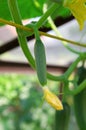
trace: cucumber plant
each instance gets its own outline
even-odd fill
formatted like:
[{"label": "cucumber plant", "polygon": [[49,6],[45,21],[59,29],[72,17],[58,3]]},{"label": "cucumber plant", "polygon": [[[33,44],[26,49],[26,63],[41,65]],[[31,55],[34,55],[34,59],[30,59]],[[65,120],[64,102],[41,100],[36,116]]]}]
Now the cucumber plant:
[{"label": "cucumber plant", "polygon": [[[60,7],[64,6],[63,3],[64,2],[68,7],[68,8],[73,14],[79,23],[80,25],[80,27],[84,27],[83,24],[86,19],[86,13],[85,15],[86,10],[85,6],[86,0],[80,1],[82,0],[73,0],[73,2],[68,0],[52,0],[52,5],[50,6],[45,2],[48,6],[47,10],[44,13],[37,22],[36,22],[30,26],[31,25],[24,26],[22,22],[21,14],[19,9],[17,0],[7,0],[7,2],[9,6],[9,10],[11,14],[12,20],[12,22],[5,19],[0,18],[0,23],[8,24],[9,25],[14,26],[16,27],[16,31],[17,33],[20,46],[21,47],[23,52],[32,68],[36,70],[39,81],[41,85],[41,86],[45,86],[47,83],[47,79],[63,83],[63,86],[64,88],[62,92],[64,93],[62,100],[68,94],[72,94],[70,95],[74,96],[74,103],[76,116],[78,124],[80,128],[80,129],[85,130],[86,128],[86,110],[85,112],[86,107],[85,98],[86,100],[86,71],[82,69],[80,69],[83,70],[81,74],[78,73],[79,77],[79,81],[78,84],[76,83],[78,82],[74,79],[73,81],[69,80],[69,78],[73,72],[74,72],[77,67],[78,63],[86,60],[86,54],[85,50],[84,52],[74,50],[74,48],[70,47],[69,44],[70,43],[77,46],[84,47],[85,49],[86,45],[86,44],[79,42],[73,41],[63,38],[62,39],[62,35],[58,35],[58,31],[57,28],[54,23],[53,19],[48,19],[52,22],[49,22],[49,23],[51,27],[56,33],[57,36],[51,35],[47,33],[41,32],[43,31],[38,31],[40,27],[42,27],[46,21],[54,12],[55,11],[59,12],[61,8]],[[44,44],[42,42],[40,38],[40,35],[44,35],[48,37],[56,39],[61,40],[63,44],[68,50],[77,55],[78,59],[77,57],[73,62],[63,74],[58,76],[59,75],[50,74],[52,73],[47,72],[46,65],[46,57]],[[69,116],[70,114],[70,109],[68,105],[63,103],[65,109],[58,113],[58,110],[56,114],[56,120],[58,125],[57,127],[56,125],[56,130],[58,126],[58,129],[59,130],[67,130]],[[30,35],[35,34],[35,37],[36,41],[34,47],[34,51],[35,59],[32,55],[28,46],[27,45],[27,36],[32,36]],[[70,91],[69,86],[68,86],[71,81],[73,85],[74,85],[77,84],[78,86],[76,87],[74,86],[74,90],[72,91]],[[77,3],[81,5],[79,6],[82,7],[82,10],[77,10],[78,6],[77,7]],[[79,113],[82,115],[80,120]],[[85,77],[82,77],[82,81],[81,79],[81,75],[82,76],[85,75]],[[65,106],[67,106],[68,110],[67,110]],[[60,13],[57,13],[57,17],[59,14]],[[81,17],[79,17],[79,12]],[[65,120],[65,122],[63,118],[67,119]],[[80,70],[79,68],[78,71],[80,71]],[[66,7],[66,6],[64,7],[65,9]],[[67,101],[65,100],[64,100],[65,102]],[[63,126],[60,125],[64,124],[63,125]],[[81,19],[82,17],[82,21]],[[64,125],[64,129],[63,127]]]}]

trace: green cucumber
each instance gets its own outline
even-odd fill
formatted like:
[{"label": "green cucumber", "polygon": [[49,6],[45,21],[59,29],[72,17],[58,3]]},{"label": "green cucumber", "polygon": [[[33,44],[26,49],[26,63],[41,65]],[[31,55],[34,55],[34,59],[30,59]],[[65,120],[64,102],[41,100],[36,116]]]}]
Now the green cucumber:
[{"label": "green cucumber", "polygon": [[46,60],[45,49],[44,45],[40,39],[36,39],[36,42],[34,46],[34,47],[35,61],[37,73],[39,81],[42,86],[46,85],[47,81],[47,77],[46,66]]},{"label": "green cucumber", "polygon": [[[86,88],[79,93],[74,96],[74,107],[76,119],[78,125],[80,129],[81,130],[86,130]],[[78,80],[78,84],[79,84],[83,81],[84,81],[85,78],[86,80],[86,68],[84,68],[83,66],[79,68],[78,69],[77,73],[79,78]]]},{"label": "green cucumber", "polygon": [[63,104],[63,110],[59,111],[56,111],[55,116],[55,130],[67,130],[68,128],[69,121],[70,115],[70,107],[65,101]]}]

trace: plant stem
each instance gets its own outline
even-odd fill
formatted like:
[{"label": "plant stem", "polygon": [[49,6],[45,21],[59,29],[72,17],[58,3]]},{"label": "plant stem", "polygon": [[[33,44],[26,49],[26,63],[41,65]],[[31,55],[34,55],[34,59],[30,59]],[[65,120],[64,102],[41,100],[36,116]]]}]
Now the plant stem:
[{"label": "plant stem", "polygon": [[[48,18],[48,21],[52,29],[53,30],[54,30],[57,36],[62,37],[62,36],[58,30],[51,17],[50,15]],[[63,45],[69,50],[74,53],[78,54],[82,53],[80,52],[75,50],[69,46],[68,47],[68,43],[66,41],[62,41]],[[44,9],[43,7],[44,12],[44,14],[47,9],[47,4],[44,4]],[[59,11],[59,8],[58,9]]]},{"label": "plant stem", "polygon": [[[25,35],[24,36],[24,31],[32,31],[34,30],[30,28],[30,29],[26,27],[23,26],[21,20],[20,14],[18,9],[17,2],[16,0],[8,0],[8,3],[11,14],[15,23],[10,22],[6,21],[7,20],[0,19],[0,21],[2,20],[4,24],[5,23],[10,24],[10,25],[15,26],[18,34],[18,38],[20,43],[20,45],[23,51],[31,66],[35,69],[35,63],[34,58],[33,58],[29,49],[27,45],[27,41]],[[54,76],[48,73],[47,74],[48,79],[50,79],[56,81],[64,81],[66,76],[66,80],[73,71],[77,65],[79,61],[80,61],[82,57],[78,57],[80,58],[77,58],[75,62],[71,65],[65,74],[61,76]],[[47,36],[61,40],[69,42],[71,42],[71,41],[63,38],[58,37],[48,34],[47,34],[43,32],[39,31],[40,34],[43,35]],[[36,27],[40,27],[43,21],[44,18],[44,14],[43,17],[38,23],[38,26],[36,23]],[[86,47],[85,43],[84,45],[79,43],[75,42],[72,41],[72,43],[72,44],[77,45],[84,46]],[[46,16],[45,14],[46,18],[50,15],[48,14]],[[56,8],[56,5],[53,5],[53,7],[55,6]],[[51,15],[51,10],[50,13]]]},{"label": "plant stem", "polygon": [[68,94],[75,95],[82,91],[82,90],[86,88],[86,81],[85,79],[82,83],[73,90],[71,92],[69,89]]},{"label": "plant stem", "polygon": [[50,7],[45,13],[39,20],[36,24],[36,27],[38,28],[42,27],[41,26],[45,21],[56,9],[56,8],[60,7],[60,5],[55,3],[50,6]]},{"label": "plant stem", "polygon": [[59,76],[55,76],[49,73],[47,73],[47,78],[51,80],[58,81],[64,81],[65,79],[64,80],[64,75]]},{"label": "plant stem", "polygon": [[[27,41],[25,36],[24,35],[24,31],[18,28],[16,28],[16,29],[18,36],[19,42],[22,49],[30,64],[34,69],[35,67],[35,63],[33,58],[27,45]],[[14,21],[14,22],[19,24],[22,25],[20,14],[18,8],[17,1],[15,0],[8,0],[8,3],[11,14]]]},{"label": "plant stem", "polygon": [[22,26],[24,25],[20,24],[10,21],[0,18],[0,23],[2,23],[15,27],[24,31],[31,32],[34,30],[30,27]]},{"label": "plant stem", "polygon": [[[77,46],[86,47],[86,46],[85,42],[84,44],[79,42],[77,42],[63,38],[49,34],[45,33],[46,32],[39,31],[39,34],[42,35],[52,38],[63,41],[65,41],[70,44],[77,45]],[[6,24],[10,25],[23,30],[28,32],[32,32],[33,30],[33,28],[32,30],[30,26],[29,28],[22,25],[11,22],[4,19],[1,19],[0,17],[0,22]]]},{"label": "plant stem", "polygon": [[82,59],[80,55],[70,66],[66,72],[65,71],[64,75],[67,80],[71,74],[74,70],[81,59]]}]

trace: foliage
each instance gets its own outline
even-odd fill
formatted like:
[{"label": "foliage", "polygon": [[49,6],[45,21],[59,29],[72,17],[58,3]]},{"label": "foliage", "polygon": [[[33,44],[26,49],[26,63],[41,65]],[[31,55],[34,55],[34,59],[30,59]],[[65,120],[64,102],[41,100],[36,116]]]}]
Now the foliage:
[{"label": "foliage", "polygon": [[0,128],[2,124],[2,130],[28,130],[28,128],[32,130],[45,130],[47,127],[47,130],[51,130],[51,129],[53,126],[52,122],[53,124],[54,111],[51,107],[44,103],[42,106],[42,95],[43,97],[42,91],[37,81],[35,76],[22,75],[10,74],[12,75],[4,74],[2,75],[0,75],[0,123]]},{"label": "foliage", "polygon": [[[18,5],[20,10],[22,19],[30,18],[38,16],[41,16],[42,14],[42,8],[44,1],[45,0],[33,0],[27,1],[29,0],[20,1],[22,0],[16,0],[18,1]],[[7,19],[8,20],[12,19],[10,13],[8,6],[7,0],[0,0],[0,17],[3,18]]]},{"label": "foliage", "polygon": [[[0,129],[3,130],[29,130],[27,129],[36,130],[53,130],[55,123],[54,125],[55,116],[55,110],[49,106],[46,102],[42,102],[43,92],[42,94],[42,89],[41,89],[37,80],[37,77],[32,75],[27,75],[9,74],[1,74],[0,77]],[[67,97],[69,98],[67,99],[71,107],[72,112],[71,113],[71,117],[69,121],[69,130],[75,129],[73,130],[78,130],[77,127],[75,120],[74,113],[72,107],[71,97]],[[58,84],[54,82],[48,82],[49,85],[51,90],[55,93],[56,93]],[[53,85],[53,89],[52,87]],[[56,124],[56,121],[55,122]]]},{"label": "foliage", "polygon": [[[18,1],[18,5],[20,12],[22,20],[23,19],[27,19],[37,17],[42,15],[43,14],[43,10],[42,9],[45,2],[49,4],[49,5],[53,3],[49,0],[33,0],[27,1],[29,0],[20,1],[22,0],[16,0]],[[9,9],[8,5],[7,0],[0,0],[1,1],[0,4],[0,18],[3,18],[7,20],[12,20]],[[54,19],[58,16],[60,16],[65,17],[70,15],[70,13],[68,9],[65,9],[62,5],[58,13],[57,8],[55,11],[52,15],[53,20]],[[0,23],[0,25],[4,25],[2,24]]]}]

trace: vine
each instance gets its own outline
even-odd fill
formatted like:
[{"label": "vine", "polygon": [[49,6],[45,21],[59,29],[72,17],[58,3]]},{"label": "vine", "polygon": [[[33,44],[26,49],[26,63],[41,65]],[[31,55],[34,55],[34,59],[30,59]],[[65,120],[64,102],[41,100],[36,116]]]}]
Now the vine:
[{"label": "vine", "polygon": [[[25,26],[22,23],[22,21],[20,13],[17,2],[17,0],[8,0],[9,9],[13,20],[12,22],[4,19],[0,18],[0,22],[6,24],[13,26],[17,29],[16,30],[17,33],[20,46],[21,47],[24,54],[32,68],[36,70],[38,75],[38,79],[39,79],[41,85],[43,86],[47,85],[46,78],[50,80],[57,81],[59,81],[64,84],[64,95],[68,93],[69,94],[75,95],[84,89],[86,84],[86,80],[85,80],[80,84],[78,88],[73,90],[74,91],[70,91],[68,85],[70,81],[68,78],[69,78],[72,73],[73,73],[76,68],[78,64],[78,63],[82,61],[82,62],[86,60],[86,52],[80,52],[75,50],[68,45],[68,44],[72,44],[76,46],[86,47],[86,44],[81,43],[70,40],[63,38],[61,34],[59,33],[57,28],[54,23],[52,18],[50,17],[53,12],[61,7],[61,4],[59,4],[53,3],[48,9],[46,4],[44,7],[44,13],[42,17],[37,21],[39,22],[29,24]],[[45,58],[46,58],[44,53],[46,52],[44,50],[45,48],[40,38],[40,35],[43,35],[47,37],[53,38],[59,40],[61,40],[63,45],[70,51],[78,55],[78,56],[74,62],[70,65],[67,71],[63,74],[59,76],[53,75],[48,72],[46,72],[46,63]],[[35,46],[35,60],[33,57],[31,53],[29,48],[28,47],[26,37],[31,35],[34,34],[35,36],[36,41]],[[39,29],[43,24],[46,20],[47,18],[51,27],[56,33],[57,36],[52,35],[41,31],[39,31]],[[52,95],[51,93],[48,94]],[[48,98],[47,100],[49,100]],[[62,110],[62,107],[61,108]]]}]

